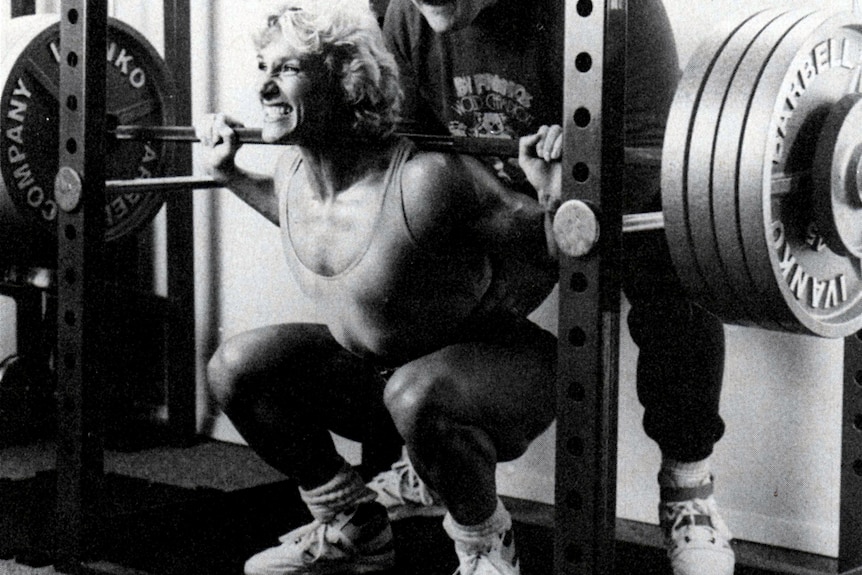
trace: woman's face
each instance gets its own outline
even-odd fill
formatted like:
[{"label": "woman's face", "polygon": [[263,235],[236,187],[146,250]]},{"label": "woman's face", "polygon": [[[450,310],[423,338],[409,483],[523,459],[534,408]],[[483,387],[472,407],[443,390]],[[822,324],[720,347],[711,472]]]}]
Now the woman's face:
[{"label": "woman's face", "polygon": [[258,51],[258,66],[260,73],[259,98],[263,109],[262,139],[267,142],[277,142],[288,136],[295,142],[309,137],[320,136],[327,126],[331,113],[332,99],[326,96],[322,89],[325,85],[322,67],[313,65],[307,58],[301,58],[280,35]]},{"label": "woman's face", "polygon": [[496,3],[497,0],[411,0],[434,31],[440,33],[463,29],[471,24],[483,9]]}]

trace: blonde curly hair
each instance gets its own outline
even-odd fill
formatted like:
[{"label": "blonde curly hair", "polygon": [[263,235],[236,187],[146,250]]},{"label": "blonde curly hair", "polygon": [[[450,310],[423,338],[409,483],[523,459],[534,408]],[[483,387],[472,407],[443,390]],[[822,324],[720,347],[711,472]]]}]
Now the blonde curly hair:
[{"label": "blonde curly hair", "polygon": [[301,55],[319,58],[333,81],[338,85],[349,119],[349,128],[355,136],[384,138],[393,132],[400,109],[402,97],[397,66],[392,54],[386,49],[378,21],[367,0],[289,0],[267,17],[267,24],[253,38],[258,50],[280,37]]}]

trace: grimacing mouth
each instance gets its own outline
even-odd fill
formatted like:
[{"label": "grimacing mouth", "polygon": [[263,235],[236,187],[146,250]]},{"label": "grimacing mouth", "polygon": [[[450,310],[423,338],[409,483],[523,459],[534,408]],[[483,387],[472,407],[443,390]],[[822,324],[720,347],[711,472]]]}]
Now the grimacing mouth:
[{"label": "grimacing mouth", "polygon": [[293,107],[288,104],[264,104],[263,108],[264,118],[264,122],[276,122],[290,115],[293,111]]}]

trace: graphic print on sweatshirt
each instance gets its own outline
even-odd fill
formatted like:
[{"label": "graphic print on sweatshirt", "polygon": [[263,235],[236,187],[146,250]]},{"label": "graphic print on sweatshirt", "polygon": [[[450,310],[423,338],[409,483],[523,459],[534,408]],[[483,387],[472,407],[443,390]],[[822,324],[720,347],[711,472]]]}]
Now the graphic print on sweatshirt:
[{"label": "graphic print on sweatshirt", "polygon": [[534,117],[531,111],[533,97],[524,86],[495,74],[479,73],[466,76],[456,76],[453,80],[455,99],[451,109],[452,117],[449,123],[449,131],[454,136],[503,138],[516,139],[529,132],[534,121]]}]

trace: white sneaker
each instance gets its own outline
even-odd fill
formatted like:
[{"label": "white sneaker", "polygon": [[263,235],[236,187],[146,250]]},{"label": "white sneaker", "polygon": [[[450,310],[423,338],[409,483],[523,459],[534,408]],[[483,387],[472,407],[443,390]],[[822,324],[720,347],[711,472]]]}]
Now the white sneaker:
[{"label": "white sneaker", "polygon": [[377,501],[386,507],[390,520],[394,521],[412,517],[433,517],[445,515],[446,509],[438,495],[425,484],[418,475],[409,459],[406,448],[402,448],[402,457],[388,470],[377,475],[368,483],[368,487],[377,492]]},{"label": "white sneaker", "polygon": [[337,573],[367,573],[391,569],[395,564],[395,557],[392,530],[382,508],[375,503],[364,503],[349,513],[339,513],[332,521],[325,523],[315,520],[280,537],[281,545],[267,549],[251,557],[245,564],[245,575],[331,575]]},{"label": "white sneaker", "polygon": [[662,489],[662,501],[659,505],[660,524],[663,530],[667,552],[674,575],[734,575],[735,555],[730,543],[732,535],[719,513],[713,494],[713,482],[708,484],[697,488]]},{"label": "white sneaker", "polygon": [[510,528],[504,532],[494,535],[486,545],[469,544],[459,541],[455,541],[455,548],[459,561],[459,567],[453,575],[520,575],[519,560],[515,546],[513,530]]}]

